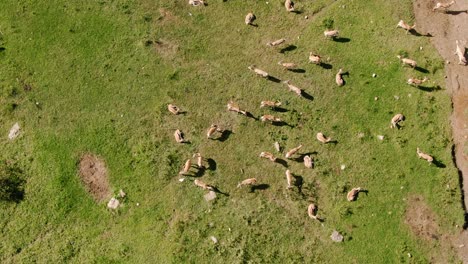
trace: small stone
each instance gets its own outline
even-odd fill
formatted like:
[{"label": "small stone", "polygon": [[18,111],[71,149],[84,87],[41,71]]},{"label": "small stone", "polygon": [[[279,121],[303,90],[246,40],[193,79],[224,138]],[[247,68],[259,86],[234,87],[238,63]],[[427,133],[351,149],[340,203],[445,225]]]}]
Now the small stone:
[{"label": "small stone", "polygon": [[344,238],[338,231],[334,230],[331,236],[331,239],[335,242],[342,242]]},{"label": "small stone", "polygon": [[423,48],[421,45],[419,48],[420,51],[424,49]]},{"label": "small stone", "polygon": [[123,198],[127,195],[126,194],[121,188],[119,191],[119,195],[122,199]]},{"label": "small stone", "polygon": [[308,16],[305,16],[305,19],[308,19]]},{"label": "small stone", "polygon": [[342,164],[340,168],[342,169],[340,170],[345,170],[346,166],[347,165]]},{"label": "small stone", "polygon": [[274,145],[275,149],[277,152],[281,152],[281,148],[279,142],[275,142]]},{"label": "small stone", "polygon": [[395,95],[394,94],[394,98],[395,100],[399,100],[401,98],[399,96]]},{"label": "small stone", "polygon": [[218,243],[218,239],[216,237],[212,236],[210,236],[210,239],[214,242],[212,243],[217,244]]},{"label": "small stone", "polygon": [[408,97],[412,97],[412,94],[408,94]]},{"label": "small stone", "polygon": [[408,257],[411,258],[412,257],[411,253],[407,253]]},{"label": "small stone", "polygon": [[358,135],[358,138],[364,138],[365,136],[366,135],[362,132],[358,133],[357,137]]},{"label": "small stone", "polygon": [[11,141],[12,140],[19,136],[20,131],[20,127],[18,123],[15,123],[11,129],[10,129],[8,137]]},{"label": "small stone", "polygon": [[374,100],[377,101],[378,99],[378,97],[374,97]]},{"label": "small stone", "polygon": [[120,202],[115,198],[110,198],[112,199],[108,202],[107,207],[110,209],[117,209],[120,204]]},{"label": "small stone", "polygon": [[136,202],[136,206],[139,206],[141,204],[137,203]]},{"label": "small stone", "polygon": [[205,200],[208,202],[214,200],[217,196],[215,192],[213,191],[212,191],[208,192],[208,193],[204,195]]},{"label": "small stone", "polygon": [[383,135],[379,135],[376,137],[380,140],[384,140],[384,136]]},{"label": "small stone", "polygon": [[377,74],[373,73],[372,76],[374,78],[378,77],[377,76]]},{"label": "small stone", "polygon": [[179,182],[183,182],[185,179],[186,178],[179,178]]}]

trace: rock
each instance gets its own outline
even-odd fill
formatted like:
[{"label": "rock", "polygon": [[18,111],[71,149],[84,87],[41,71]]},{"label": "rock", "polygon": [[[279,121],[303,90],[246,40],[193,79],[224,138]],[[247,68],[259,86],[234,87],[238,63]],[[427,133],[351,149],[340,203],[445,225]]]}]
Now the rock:
[{"label": "rock", "polygon": [[377,74],[373,73],[372,76],[374,78],[378,77],[377,76]]},{"label": "rock", "polygon": [[15,123],[11,129],[10,129],[8,137],[11,141],[12,140],[19,136],[20,131],[20,127],[18,123]]},{"label": "rock", "polygon": [[308,16],[305,16],[305,19],[308,19]]},{"label": "rock", "polygon": [[344,238],[338,231],[334,230],[331,236],[331,239],[335,242],[342,242]]},{"label": "rock", "polygon": [[395,100],[399,100],[401,98],[399,96],[395,95],[394,98]]},{"label": "rock", "polygon": [[210,201],[214,200],[217,196],[215,192],[213,191],[212,191],[208,192],[208,193],[204,195],[204,197],[207,202]]},{"label": "rock", "polygon": [[212,243],[217,244],[218,243],[218,239],[216,237],[212,236],[210,236],[210,239],[214,242]]},{"label": "rock", "polygon": [[340,168],[342,169],[340,170],[345,170],[346,166],[345,164],[342,164]]},{"label": "rock", "polygon": [[365,136],[366,135],[362,132],[358,133],[357,137],[358,135],[358,138],[364,138]]},{"label": "rock", "polygon": [[384,138],[384,136],[383,135],[379,135],[376,137],[380,140],[383,140]]},{"label": "rock", "polygon": [[110,198],[112,199],[108,202],[107,207],[110,209],[117,209],[119,207],[120,203],[116,198]]},{"label": "rock", "polygon": [[378,97],[374,97],[374,100],[377,101],[378,99]]},{"label": "rock", "polygon": [[281,148],[279,142],[275,142],[274,145],[275,149],[277,152],[281,152]]},{"label": "rock", "polygon": [[127,195],[126,194],[121,188],[119,191],[119,195],[122,199],[123,198]]}]

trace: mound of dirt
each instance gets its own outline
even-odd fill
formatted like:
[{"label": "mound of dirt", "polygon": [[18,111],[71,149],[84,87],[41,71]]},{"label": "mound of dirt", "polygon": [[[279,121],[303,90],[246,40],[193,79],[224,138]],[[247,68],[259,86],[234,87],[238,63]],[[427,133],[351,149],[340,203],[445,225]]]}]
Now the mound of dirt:
[{"label": "mound of dirt", "polygon": [[103,160],[92,154],[86,154],[81,157],[79,164],[79,175],[86,189],[97,202],[101,202],[111,196],[107,170],[107,169]]},{"label": "mound of dirt", "polygon": [[408,207],[405,214],[405,222],[410,228],[413,233],[419,238],[426,240],[431,240],[439,238],[439,227],[435,219],[435,215],[422,199],[421,197],[417,196],[410,198],[408,202]]}]

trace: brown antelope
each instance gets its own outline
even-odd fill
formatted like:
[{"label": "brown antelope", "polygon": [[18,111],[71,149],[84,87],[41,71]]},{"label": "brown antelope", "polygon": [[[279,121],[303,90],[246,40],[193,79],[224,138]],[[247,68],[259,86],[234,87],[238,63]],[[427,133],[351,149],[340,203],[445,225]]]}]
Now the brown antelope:
[{"label": "brown antelope", "polygon": [[319,65],[321,64],[321,56],[318,55],[313,53],[314,52],[310,52],[309,55],[309,63],[311,63]]},{"label": "brown antelope", "polygon": [[415,28],[416,24],[415,24],[412,26],[411,26],[407,24],[402,20],[401,19],[397,25],[397,29],[399,27],[404,29],[406,30],[406,34],[408,34],[409,31]]},{"label": "brown antelope", "polygon": [[307,210],[309,217],[313,219],[318,220],[317,212],[318,210],[317,206],[315,204],[312,203],[308,206],[308,210]]},{"label": "brown antelope", "polygon": [[268,159],[273,162],[277,161],[276,160],[276,156],[275,158],[274,155],[272,153],[268,152],[261,152],[259,156],[259,157]]},{"label": "brown antelope", "polygon": [[289,91],[291,91],[295,93],[299,96],[302,96],[302,90],[299,88],[291,84],[289,80],[287,80],[282,83],[285,83],[288,87]]},{"label": "brown antelope", "polygon": [[399,122],[403,121],[405,120],[405,116],[402,114],[396,114],[391,120],[391,124],[390,128],[399,128]]},{"label": "brown antelope", "polygon": [[456,40],[456,46],[457,46],[455,54],[458,56],[459,60],[459,64],[461,65],[465,65],[467,64],[467,60],[465,56],[465,47],[460,45],[458,40]]},{"label": "brown antelope", "polygon": [[291,157],[300,150],[303,146],[301,143],[300,145],[290,150],[286,153],[285,157],[289,159]]},{"label": "brown antelope", "polygon": [[342,77],[343,72],[342,69],[339,69],[339,70],[335,77],[336,84],[339,86],[343,86],[344,84],[344,79]]},{"label": "brown antelope", "polygon": [[189,0],[189,4],[193,6],[200,6],[200,5],[204,6],[204,4],[205,4],[203,0]]},{"label": "brown antelope", "polygon": [[297,68],[297,64],[290,62],[285,62],[282,61],[278,62],[278,65],[282,65],[280,66],[284,67],[285,70],[289,70]]},{"label": "brown antelope", "polygon": [[184,143],[188,142],[184,139],[184,135],[182,131],[178,129],[174,132],[174,135],[176,142],[180,143]]},{"label": "brown antelope", "polygon": [[279,101],[273,102],[275,101],[261,101],[261,105],[260,106],[261,108],[265,107],[269,107],[273,108],[281,106],[281,102]]},{"label": "brown antelope", "polygon": [[251,12],[247,14],[245,18],[245,24],[248,25],[253,25],[253,23],[256,19],[256,16]]},{"label": "brown antelope", "polygon": [[419,86],[428,80],[428,78],[426,77],[422,78],[424,79],[420,79],[412,78],[408,79],[407,83],[410,85],[416,86],[417,87]]},{"label": "brown antelope", "polygon": [[255,74],[264,78],[268,78],[269,76],[270,75],[266,72],[258,68],[254,65],[250,65],[249,67],[248,65],[248,69],[254,72]]},{"label": "brown antelope", "polygon": [[194,182],[195,185],[202,188],[206,190],[210,190],[213,191],[214,189],[214,187],[203,182],[201,180],[195,179]]},{"label": "brown antelope", "polygon": [[310,157],[309,155],[305,155],[307,156],[304,156],[304,164],[306,168],[313,168],[314,166],[314,161],[313,157]]},{"label": "brown antelope", "polygon": [[418,146],[417,151],[417,153],[418,157],[423,159],[427,161],[430,165],[433,161],[434,160],[433,157],[427,154],[422,152],[422,150],[421,152]]},{"label": "brown antelope", "polygon": [[227,105],[228,112],[229,111],[231,111],[242,114],[247,116],[247,112],[243,110],[241,110],[237,104],[232,101],[230,101]]},{"label": "brown antelope", "polygon": [[188,159],[185,163],[183,168],[182,171],[179,172],[180,175],[184,175],[188,174],[191,167],[191,159]]},{"label": "brown antelope", "polygon": [[293,177],[291,172],[289,171],[291,170],[286,170],[286,171],[285,175],[286,173],[287,185],[287,189],[289,189],[293,188]]},{"label": "brown antelope", "polygon": [[169,104],[167,107],[169,111],[173,114],[178,115],[180,112],[180,108],[172,104]]},{"label": "brown antelope", "polygon": [[318,132],[316,136],[317,140],[318,140],[323,143],[327,143],[331,141],[332,140],[331,136],[330,138],[325,136],[323,133],[319,132],[319,134]]},{"label": "brown antelope", "polygon": [[200,153],[195,153],[193,156],[194,159],[196,156],[197,160],[197,165],[199,169],[204,168],[203,162],[203,158]]},{"label": "brown antelope", "polygon": [[250,185],[255,185],[257,183],[257,179],[255,178],[248,178],[250,179],[246,179],[240,182],[237,186],[237,188],[240,188],[241,186]]},{"label": "brown antelope", "polygon": [[280,45],[284,43],[285,43],[286,39],[282,38],[271,42],[269,42],[265,45],[272,47]]},{"label": "brown antelope", "polygon": [[215,132],[219,132],[222,133],[223,131],[223,130],[219,128],[216,124],[212,124],[208,130],[207,131],[207,138],[211,138],[211,137]]},{"label": "brown antelope", "polygon": [[415,68],[417,65],[416,61],[415,61],[411,59],[401,57],[403,56],[398,55],[397,58],[401,60],[400,61],[404,64],[402,65],[408,65],[412,67],[413,68]]},{"label": "brown antelope", "polygon": [[294,4],[295,3],[291,0],[286,0],[284,6],[285,4],[285,7],[288,12],[292,12],[295,11]]},{"label": "brown antelope", "polygon": [[337,30],[325,30],[324,32],[324,36],[327,38],[331,38],[333,39],[338,37],[339,35],[339,31]]},{"label": "brown antelope", "polygon": [[450,1],[452,2],[446,3],[437,2],[433,9],[432,10],[433,12],[437,10],[443,10],[444,12],[448,11],[446,10],[456,2],[454,1]]},{"label": "brown antelope", "polygon": [[260,120],[263,122],[270,121],[268,122],[274,123],[281,122],[283,121],[279,118],[272,115],[264,115],[260,117]]},{"label": "brown antelope", "polygon": [[349,192],[348,192],[347,196],[347,200],[350,201],[355,201],[360,191],[362,190],[361,187],[356,187],[358,188],[354,188]]}]

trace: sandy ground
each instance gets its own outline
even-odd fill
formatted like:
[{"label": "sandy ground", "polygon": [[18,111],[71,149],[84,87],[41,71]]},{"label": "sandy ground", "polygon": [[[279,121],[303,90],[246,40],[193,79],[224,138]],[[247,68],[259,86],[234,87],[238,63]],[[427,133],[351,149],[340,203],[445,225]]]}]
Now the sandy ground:
[{"label": "sandy ground", "polygon": [[[468,195],[468,156],[464,152],[464,148],[468,149],[467,138],[468,140],[468,66],[458,65],[458,58],[454,53],[456,49],[455,40],[468,41],[468,2],[459,0],[447,10],[449,12],[433,12],[432,10],[437,0],[416,0],[413,3],[416,21],[416,30],[423,35],[430,34],[432,43],[446,62],[446,83],[447,91],[452,95],[453,110],[451,121],[453,129],[453,140],[455,144],[454,152],[457,166],[459,168],[460,180],[463,184],[462,190],[464,193],[462,204],[465,211],[465,222],[467,221]],[[460,256],[464,263],[468,263],[468,230],[461,231],[459,238],[454,239],[454,246],[459,249]],[[447,0],[438,0],[441,2],[450,2]]]}]

